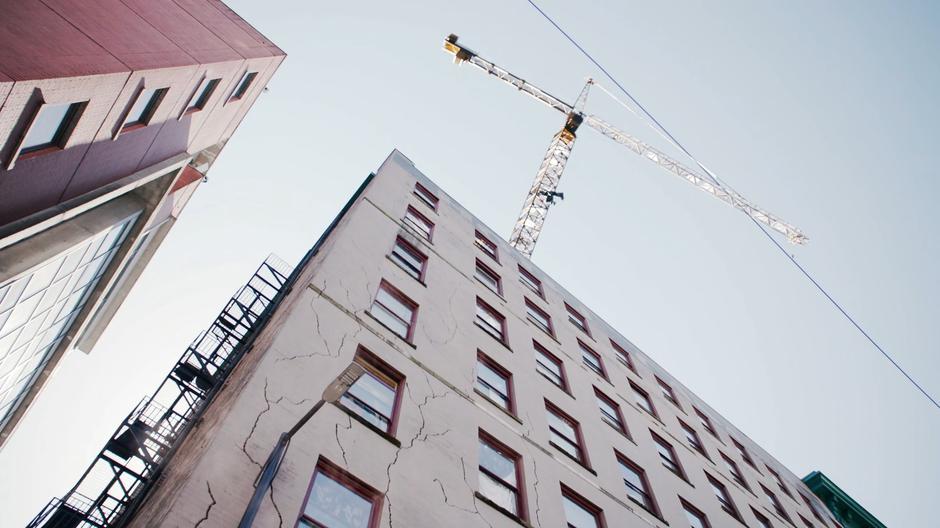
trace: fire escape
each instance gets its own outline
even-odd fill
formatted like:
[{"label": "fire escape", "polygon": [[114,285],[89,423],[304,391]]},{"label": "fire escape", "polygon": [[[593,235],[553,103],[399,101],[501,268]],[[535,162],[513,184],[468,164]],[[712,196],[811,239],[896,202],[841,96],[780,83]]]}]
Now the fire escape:
[{"label": "fire escape", "polygon": [[229,375],[247,351],[254,335],[261,328],[275,306],[291,272],[290,266],[274,255],[266,259],[250,279],[228,302],[209,328],[195,339],[154,393],[141,401],[119,426],[74,487],[62,498],[55,498],[28,524],[28,528],[107,528],[123,526],[129,521],[159,477],[165,466]]}]

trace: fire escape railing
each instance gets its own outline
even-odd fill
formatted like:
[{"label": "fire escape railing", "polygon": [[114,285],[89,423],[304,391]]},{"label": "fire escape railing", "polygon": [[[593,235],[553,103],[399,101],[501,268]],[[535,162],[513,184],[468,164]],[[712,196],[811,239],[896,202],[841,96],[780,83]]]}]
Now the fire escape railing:
[{"label": "fire escape railing", "polygon": [[130,519],[160,475],[166,464],[247,350],[246,342],[271,314],[275,298],[287,283],[292,268],[276,256],[270,255],[247,283],[237,291],[207,330],[199,334],[152,395],[143,399],[123,421],[73,488],[62,498],[53,498],[26,528],[114,528],[124,526]]}]

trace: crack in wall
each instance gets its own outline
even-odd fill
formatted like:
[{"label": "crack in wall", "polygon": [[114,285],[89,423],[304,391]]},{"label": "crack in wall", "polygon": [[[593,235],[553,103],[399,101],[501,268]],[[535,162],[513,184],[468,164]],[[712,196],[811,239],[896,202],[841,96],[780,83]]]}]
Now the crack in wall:
[{"label": "crack in wall", "polygon": [[[347,455],[346,451],[341,441],[339,436],[340,424],[336,422],[335,427],[335,436],[337,444],[341,451],[344,463],[344,467],[348,468],[348,464]],[[347,414],[348,426],[344,428],[348,431],[352,429],[352,418]]]},{"label": "crack in wall", "polygon": [[[540,513],[539,477],[538,472],[538,467],[536,459],[531,449],[527,446],[526,450],[529,456],[528,457],[532,464],[534,479],[532,486],[534,494],[536,508],[534,514],[536,526],[541,526]],[[531,439],[532,430],[532,421],[530,413],[525,412],[526,420],[522,423],[523,431],[522,437],[531,443],[535,441]]]},{"label": "crack in wall", "polygon": [[242,444],[241,451],[245,454],[249,461],[261,469],[262,465],[251,456],[247,449],[248,444],[256,430],[259,423],[263,415],[270,411],[273,405],[278,404],[286,397],[282,396],[273,401],[271,401],[268,395],[268,379],[266,376],[263,390],[263,394],[265,401],[265,408],[257,415],[249,432]]},{"label": "crack in wall", "polygon": [[209,519],[210,513],[212,509],[217,503],[217,502],[212,492],[210,482],[206,481],[207,490],[211,501],[206,510],[202,518],[194,524],[194,528],[198,527]]},{"label": "crack in wall", "polygon": [[270,495],[270,499],[273,507],[278,517],[278,527],[283,528],[283,517],[279,508],[274,498],[274,482],[272,482],[269,489]]},{"label": "crack in wall", "polygon": [[456,336],[459,327],[454,309],[454,301],[457,291],[456,287],[452,291],[448,301],[448,309],[450,316],[449,320],[442,319],[444,326],[448,327],[449,335],[440,340],[434,338],[427,332],[428,325],[421,325],[422,332],[428,341],[436,345],[445,345],[450,343]]}]

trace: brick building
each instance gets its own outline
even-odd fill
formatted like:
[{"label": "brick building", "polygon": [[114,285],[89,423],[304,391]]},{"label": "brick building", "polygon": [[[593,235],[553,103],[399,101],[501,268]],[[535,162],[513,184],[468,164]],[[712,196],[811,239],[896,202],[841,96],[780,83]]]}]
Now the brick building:
[{"label": "brick building", "polygon": [[217,0],[19,0],[3,3],[0,15],[0,445],[7,439],[63,355],[72,348],[89,352],[208,170],[286,55],[225,5]]},{"label": "brick building", "polygon": [[[130,526],[236,526],[247,508],[263,467],[277,468],[270,490],[264,487],[254,526],[324,526],[329,528],[518,527],[630,528],[655,527],[839,528],[825,508],[801,480],[430,181],[397,150],[363,184],[331,226],[271,299],[252,326],[226,356],[232,364],[207,373],[215,380],[201,388],[208,404],[184,413],[192,426],[166,426],[145,416],[173,413],[135,411],[108,442],[96,464],[129,466],[133,460],[161,460],[138,472],[153,476],[145,496],[137,496]],[[366,371],[335,403],[323,406],[290,440],[280,464],[265,463],[279,439],[309,410],[325,386],[353,363]],[[177,391],[196,391],[193,369],[218,362],[194,345],[166,380]],[[208,336],[241,319],[223,315]],[[31,526],[42,526],[58,505],[57,501]]]}]

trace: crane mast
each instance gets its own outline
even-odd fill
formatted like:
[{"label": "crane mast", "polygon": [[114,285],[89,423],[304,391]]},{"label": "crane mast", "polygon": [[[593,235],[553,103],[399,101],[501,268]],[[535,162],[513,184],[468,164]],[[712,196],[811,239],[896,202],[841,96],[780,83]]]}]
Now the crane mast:
[{"label": "crane mast", "polygon": [[546,153],[510,238],[510,244],[528,256],[531,255],[544,224],[548,209],[556,197],[561,196],[557,191],[559,181],[574,144],[579,126],[583,123],[669,172],[685,180],[701,190],[743,212],[759,223],[787,237],[790,243],[803,245],[809,240],[799,229],[751,203],[738,193],[712,178],[685,166],[666,154],[595,116],[584,113],[583,109],[592,80],[588,80],[574,106],[569,104],[489,61],[458,43],[458,36],[451,34],[444,40],[444,49],[454,55],[455,64],[465,62],[514,87],[521,92],[566,115],[565,125],[553,138]]}]

